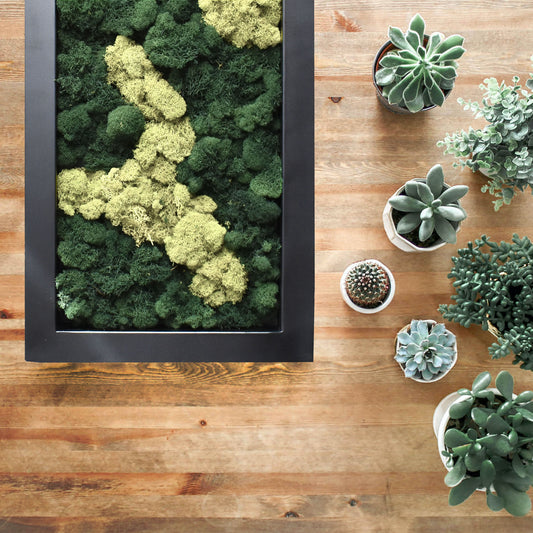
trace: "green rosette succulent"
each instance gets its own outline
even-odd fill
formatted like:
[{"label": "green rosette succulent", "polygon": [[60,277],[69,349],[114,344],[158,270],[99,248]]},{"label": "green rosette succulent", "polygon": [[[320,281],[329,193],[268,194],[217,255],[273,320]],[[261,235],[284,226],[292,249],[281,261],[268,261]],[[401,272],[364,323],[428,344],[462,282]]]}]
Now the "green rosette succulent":
[{"label": "green rosette succulent", "polygon": [[489,372],[483,372],[475,378],[471,390],[461,388],[458,392],[463,398],[449,408],[450,417],[444,437],[445,450],[441,452],[446,459],[446,465],[450,469],[445,478],[446,485],[450,487],[449,504],[455,506],[465,501],[478,489],[485,489],[487,506],[494,511],[505,510],[515,516],[523,516],[531,510],[531,502],[527,492],[533,481],[533,391],[526,391],[515,396],[513,392],[514,382],[511,374],[503,370],[496,378],[496,392],[488,388],[492,379]]},{"label": "green rosette succulent", "polygon": [[429,170],[425,180],[412,180],[407,182],[404,187],[404,193],[396,195],[389,199],[389,203],[396,211],[407,213],[396,223],[396,230],[401,235],[409,234],[418,228],[418,238],[421,243],[425,242],[435,233],[443,241],[449,243],[455,243],[458,224],[467,217],[465,210],[459,205],[458,200],[468,193],[468,187],[463,185],[448,187],[444,182],[444,173],[441,165],[436,165]]},{"label": "green rosette succulent", "polygon": [[407,331],[401,331],[397,337],[398,342],[395,360],[402,365],[406,377],[421,379],[428,381],[445,372],[452,367],[454,357],[456,352],[455,347],[456,338],[454,334],[447,330],[444,324],[435,324],[430,328],[428,322],[424,320],[412,320]]},{"label": "green rosette succulent", "polygon": [[464,39],[461,35],[453,35],[447,38],[440,33],[433,33],[429,36],[425,36],[425,23],[422,17],[418,14],[411,19],[408,31],[404,34],[399,28],[389,27],[389,39],[395,48],[387,53],[379,62],[380,67],[375,74],[376,83],[382,88],[382,93],[388,100],[389,104],[407,108],[410,112],[415,113],[426,107],[441,106],[444,102],[446,94],[453,88],[457,74],[457,60],[464,54],[465,50],[462,46]]}]

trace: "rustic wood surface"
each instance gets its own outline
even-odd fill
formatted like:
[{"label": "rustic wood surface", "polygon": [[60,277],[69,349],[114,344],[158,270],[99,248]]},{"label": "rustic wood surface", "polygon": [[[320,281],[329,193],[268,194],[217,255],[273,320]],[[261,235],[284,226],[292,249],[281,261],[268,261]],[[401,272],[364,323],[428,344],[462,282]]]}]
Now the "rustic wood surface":
[{"label": "rustic wood surface", "polygon": [[[528,0],[383,1],[379,0],[316,0],[316,299],[315,362],[311,364],[32,364],[24,362],[23,234],[24,150],[24,0],[0,0],[0,532],[292,532],[392,532],[497,531],[524,532],[533,530],[533,516],[520,519],[488,512],[481,494],[459,507],[450,509],[431,422],[435,405],[448,393],[468,384],[482,370],[510,369],[520,389],[533,387],[533,374],[512,367],[510,360],[490,361],[486,349],[492,338],[475,326],[468,331],[454,324],[460,350],[459,363],[448,377],[433,386],[406,381],[392,358],[394,334],[413,317],[439,319],[437,304],[447,302],[452,291],[447,275],[454,245],[428,255],[405,254],[386,240],[380,213],[388,197],[409,177],[422,176],[431,165],[443,163],[449,183],[466,183],[472,188],[464,203],[470,215],[459,235],[459,246],[485,233],[497,239],[509,239],[513,232],[533,236],[533,199],[527,193],[495,215],[489,197],[480,193],[481,176],[452,168],[452,159],[434,145],[446,132],[471,125],[471,116],[456,103],[457,96],[479,99],[478,84],[489,75],[509,81],[515,73],[525,77],[531,70],[533,4]],[[417,10],[425,17],[429,30],[464,34],[468,51],[460,63],[460,78],[446,106],[421,116],[396,116],[379,107],[371,83],[370,66],[390,24],[404,28]],[[357,315],[343,303],[338,288],[341,271],[352,261],[368,257],[380,259],[394,271],[398,284],[396,299],[384,312],[373,316]]]}]

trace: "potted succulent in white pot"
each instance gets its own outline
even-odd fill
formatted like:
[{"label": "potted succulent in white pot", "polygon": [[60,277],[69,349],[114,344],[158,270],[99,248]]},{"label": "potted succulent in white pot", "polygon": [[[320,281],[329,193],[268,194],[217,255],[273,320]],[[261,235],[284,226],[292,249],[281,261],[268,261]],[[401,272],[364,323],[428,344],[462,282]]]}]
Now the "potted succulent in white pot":
[{"label": "potted succulent in white pot", "polygon": [[489,508],[494,511],[505,509],[512,515],[523,516],[531,510],[531,502],[527,492],[533,481],[533,391],[526,391],[516,396],[513,392],[514,384],[512,376],[507,371],[501,371],[496,378],[496,388],[489,388],[491,375],[484,371],[475,378],[471,390],[461,389],[443,399],[435,411],[433,425],[441,458],[448,471],[444,481],[451,489],[449,495],[449,504],[453,506],[462,503],[477,490],[486,491],[486,501]]},{"label": "potted succulent in white pot", "polygon": [[456,235],[461,223],[467,216],[466,212],[461,206],[459,201],[468,191],[468,187],[464,185],[450,186],[444,182],[444,173],[441,165],[437,164],[429,170],[425,179],[416,179],[406,182],[388,201],[383,212],[383,222],[386,233],[390,241],[401,250],[409,252],[417,252],[432,251],[441,247],[448,243],[455,243],[457,239]]},{"label": "potted succulent in white pot", "polygon": [[397,113],[408,114],[441,106],[452,89],[457,75],[457,60],[466,52],[462,45],[465,39],[458,34],[446,38],[440,33],[425,34],[425,23],[422,17],[418,14],[411,19],[408,30],[405,34],[398,28],[390,26],[388,34],[390,40],[385,43],[378,52],[373,63],[373,78],[378,100],[388,109]]},{"label": "potted succulent in white pot", "polygon": [[389,268],[382,263],[373,259],[354,262],[346,268],[341,278],[340,285],[341,294],[346,304],[353,309],[361,313],[366,314],[376,313],[387,307],[392,301],[395,291],[395,281],[392,273]]},{"label": "potted succulent in white pot", "polygon": [[455,335],[446,328],[444,324],[438,324],[433,320],[412,320],[410,324],[405,326],[396,336],[396,352],[395,359],[399,364],[406,377],[422,383],[428,383],[438,381],[448,374],[457,361],[457,344]]},{"label": "potted succulent in white pot", "polygon": [[459,97],[458,101],[466,110],[470,110],[476,118],[483,117],[487,123],[483,128],[471,128],[448,134],[444,140],[438,142],[437,145],[445,148],[445,152],[461,159],[454,165],[469,168],[474,172],[479,171],[488,177],[488,182],[482,186],[482,192],[488,192],[495,197],[494,207],[496,211],[504,204],[509,205],[516,193],[530,189],[533,195],[533,76],[531,74],[524,87],[519,84],[519,78],[515,76],[511,85],[500,83],[494,78],[485,79],[480,88],[484,91],[482,103],[467,101]]}]

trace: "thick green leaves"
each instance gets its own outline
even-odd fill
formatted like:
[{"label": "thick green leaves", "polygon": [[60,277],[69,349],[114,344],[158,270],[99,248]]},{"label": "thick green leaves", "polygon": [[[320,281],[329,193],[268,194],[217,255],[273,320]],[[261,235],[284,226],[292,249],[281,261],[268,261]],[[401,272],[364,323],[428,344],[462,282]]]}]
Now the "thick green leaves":
[{"label": "thick green leaves", "polygon": [[487,491],[487,505],[489,509],[496,512],[501,511],[504,507],[504,500],[490,491]]},{"label": "thick green leaves", "polygon": [[405,59],[395,54],[386,54],[380,61],[380,66],[387,68],[391,68],[411,63],[415,63],[409,59]]},{"label": "thick green leaves", "polygon": [[449,412],[451,418],[455,419],[459,419],[469,413],[473,403],[473,398],[470,398],[454,404],[450,407]]},{"label": "thick green leaves", "polygon": [[418,12],[411,20],[409,26],[409,30],[418,34],[419,40],[419,44],[423,44],[425,31],[425,22],[421,16]]},{"label": "thick green leaves", "polygon": [[437,164],[432,167],[428,172],[426,176],[426,183],[435,198],[440,196],[442,190],[444,185],[444,173],[441,165]]},{"label": "thick green leaves", "polygon": [[406,106],[411,113],[416,113],[422,110],[424,106],[424,99],[423,94],[419,92],[413,100],[406,101]]},{"label": "thick green leaves", "polygon": [[466,50],[460,46],[456,46],[454,47],[449,49],[440,55],[439,60],[440,62],[455,60],[459,59],[465,52]]},{"label": "thick green leaves", "polygon": [[450,490],[449,499],[449,505],[454,506],[458,505],[462,503],[472,495],[478,487],[479,482],[479,478],[468,477],[463,480],[460,484],[454,487]]},{"label": "thick green leaves", "polygon": [[474,379],[472,387],[472,392],[475,394],[488,387],[491,381],[491,377],[490,372],[486,371],[481,373]]},{"label": "thick green leaves", "polygon": [[492,434],[500,434],[509,432],[511,430],[511,426],[500,416],[494,413],[488,417],[487,424],[487,431]]},{"label": "thick green leaves", "polygon": [[457,35],[451,35],[439,44],[435,51],[440,54],[442,54],[448,50],[454,47],[461,47],[464,42],[464,37]]},{"label": "thick green leaves", "polygon": [[406,49],[414,51],[412,46],[408,42],[405,37],[403,33],[399,28],[395,27],[390,27],[388,32],[389,38],[394,45],[396,47],[400,49]]},{"label": "thick green leaves", "polygon": [[424,203],[419,200],[410,197],[405,195],[399,195],[393,197],[389,199],[389,203],[393,208],[403,212],[420,212],[426,207]]},{"label": "thick green leaves", "polygon": [[466,473],[466,466],[462,460],[458,460],[454,467],[449,471],[444,480],[446,485],[451,488],[461,482],[464,477]]},{"label": "thick green leaves", "polygon": [[435,230],[438,236],[444,241],[448,243],[455,243],[457,239],[456,231],[452,224],[447,220],[441,216],[437,212],[434,216]]},{"label": "thick green leaves", "polygon": [[499,391],[504,397],[507,400],[511,400],[513,392],[514,384],[513,378],[510,373],[506,371],[501,371],[498,375],[495,380],[496,386]]},{"label": "thick green leaves", "polygon": [[466,213],[461,208],[453,206],[443,206],[436,208],[436,212],[444,218],[449,221],[454,222],[458,222],[464,220],[466,217]]},{"label": "thick green leaves", "polygon": [[395,69],[391,68],[382,68],[376,71],[375,78],[377,84],[382,86],[391,84],[395,78]]},{"label": "thick green leaves", "polygon": [[469,189],[468,186],[461,185],[457,185],[449,188],[441,194],[439,198],[443,204],[449,204],[457,201],[466,195]]},{"label": "thick green leaves", "polygon": [[418,195],[422,202],[428,205],[432,203],[435,197],[430,187],[427,183],[421,182],[417,182],[417,189]]},{"label": "thick green leaves", "polygon": [[417,228],[420,223],[420,217],[418,213],[408,213],[401,218],[397,224],[396,229],[399,234],[405,234],[410,232]]},{"label": "thick green leaves", "polygon": [[431,219],[422,220],[419,230],[419,234],[418,236],[420,241],[423,242],[427,240],[432,234],[435,229],[435,222],[434,218],[429,218]]},{"label": "thick green leaves", "polygon": [[399,104],[403,99],[403,93],[405,89],[410,83],[414,79],[414,74],[411,72],[391,89],[388,95],[388,100],[390,104]]},{"label": "thick green leaves", "polygon": [[489,489],[492,484],[496,478],[496,470],[493,463],[487,459],[481,464],[480,473],[480,480],[482,485],[488,489]]},{"label": "thick green leaves", "polygon": [[472,440],[463,433],[457,429],[451,428],[446,431],[444,439],[444,442],[447,447],[452,448],[472,443]]},{"label": "thick green leaves", "polygon": [[423,76],[420,72],[418,75],[413,78],[413,79],[406,88],[403,93],[403,98],[406,103],[414,101],[419,93],[420,88],[422,81]]},{"label": "thick green leaves", "polygon": [[524,492],[519,491],[507,483],[495,481],[494,486],[497,493],[504,501],[504,507],[512,516],[525,516],[531,509],[531,501],[528,495]]}]

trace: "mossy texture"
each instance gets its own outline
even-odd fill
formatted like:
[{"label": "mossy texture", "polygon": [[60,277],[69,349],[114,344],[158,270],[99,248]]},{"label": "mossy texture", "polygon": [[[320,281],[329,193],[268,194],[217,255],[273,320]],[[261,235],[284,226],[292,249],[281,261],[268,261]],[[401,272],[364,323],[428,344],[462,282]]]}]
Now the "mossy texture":
[{"label": "mossy texture", "polygon": [[282,13],[282,0],[198,0],[199,6],[203,10],[206,23],[213,26],[220,35],[239,48],[255,45],[262,49],[277,45],[281,42],[281,36],[280,25]]},{"label": "mossy texture", "polygon": [[[112,232],[114,244],[105,255],[99,245],[87,241],[78,230],[58,232],[58,292],[61,311],[75,327],[93,327],[97,329],[270,329],[278,327],[280,259],[280,198],[282,187],[280,156],[281,46],[261,50],[255,47],[239,49],[223,39],[212,26],[206,24],[196,0],[157,0],[155,17],[146,2],[146,25],[132,22],[134,2],[114,0],[93,1],[65,0],[57,2],[58,14],[57,98],[58,114],[57,162],[59,174],[67,179],[64,206],[84,205],[79,212],[92,220],[58,213],[58,223],[82,224],[96,233]],[[153,248],[164,255],[153,264],[169,264],[169,277],[162,283],[141,285],[138,280],[153,267],[149,263],[124,272],[123,287],[134,281],[119,298],[86,287],[81,296],[75,289],[94,270],[112,272],[117,262],[111,250]],[[109,78],[144,69],[145,81],[140,92],[138,83],[129,83],[125,92],[109,81],[105,50],[116,41],[117,33],[131,38],[145,50],[145,59],[124,58]],[[174,123],[182,121],[194,130],[195,140],[189,155],[182,156],[184,132],[173,138]],[[123,301],[142,302],[148,310],[143,321]],[[228,300],[222,304],[217,286],[221,281],[233,286],[227,290]],[[247,272],[247,289],[242,288],[243,276],[234,276],[237,263]],[[114,9],[114,31],[103,14]],[[79,267],[96,255],[99,261],[83,270]],[[172,266],[168,252],[181,260],[182,266]],[[140,110],[145,124],[141,131],[139,116],[131,113]],[[218,252],[205,254],[206,248],[221,246]],[[120,224],[116,227],[103,221],[105,216]],[[145,60],[150,62],[158,76],[152,74]],[[128,228],[130,236],[123,234],[118,226]],[[202,299],[188,288],[197,287]],[[199,232],[198,216],[205,221]],[[182,227],[176,236],[175,228],[181,220]],[[233,296],[243,291],[240,302]],[[228,264],[227,257],[240,260]],[[118,24],[127,30],[117,32]]]},{"label": "mossy texture", "polygon": [[[155,69],[146,56],[142,47],[125,37],[118,36],[114,46],[108,46],[105,56],[109,69],[109,81],[117,86],[126,100],[137,107],[148,121],[132,158],[126,161],[122,167],[105,171],[87,172],[82,168],[62,170],[57,177],[57,191],[58,207],[68,215],[79,213],[89,220],[96,220],[103,215],[135,240],[138,245],[146,240],[152,243],[164,244],[171,262],[184,265],[195,271],[205,266],[212,276],[199,273],[193,280],[191,291],[211,305],[219,306],[227,302],[236,303],[241,300],[247,285],[246,271],[234,254],[223,249],[225,230],[211,214],[216,208],[215,202],[208,198],[193,199],[184,184],[174,182],[175,166],[190,154],[195,140],[195,135],[185,114],[186,106],[183,99]],[[211,273],[217,264],[223,265],[227,275],[216,277]],[[110,114],[121,112],[123,105]]]}]

